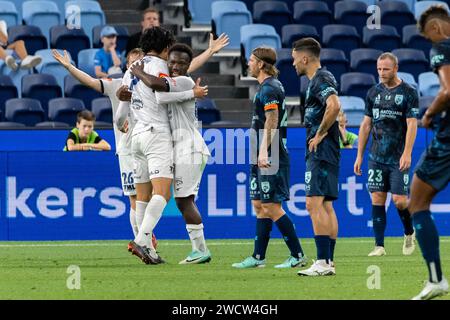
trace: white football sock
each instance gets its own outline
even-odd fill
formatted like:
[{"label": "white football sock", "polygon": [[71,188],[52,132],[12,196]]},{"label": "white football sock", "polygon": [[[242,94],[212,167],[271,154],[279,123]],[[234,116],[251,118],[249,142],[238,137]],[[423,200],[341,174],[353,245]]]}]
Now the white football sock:
[{"label": "white football sock", "polygon": [[130,210],[130,222],[134,236],[135,238],[138,233],[138,226],[136,220],[136,212],[131,207]]},{"label": "white football sock", "polygon": [[207,250],[204,234],[203,229],[204,228],[203,224],[196,225],[192,224],[187,224],[186,226],[192,246],[192,250],[195,251],[206,252]]},{"label": "white football sock", "polygon": [[152,242],[152,236],[153,230],[157,224],[167,203],[164,197],[160,195],[153,195],[145,211],[145,216],[135,240],[136,243],[141,246],[145,246],[154,250]]},{"label": "white football sock", "polygon": [[145,211],[148,204],[148,202],[138,201],[136,201],[136,223],[139,231],[140,228],[145,215]]}]

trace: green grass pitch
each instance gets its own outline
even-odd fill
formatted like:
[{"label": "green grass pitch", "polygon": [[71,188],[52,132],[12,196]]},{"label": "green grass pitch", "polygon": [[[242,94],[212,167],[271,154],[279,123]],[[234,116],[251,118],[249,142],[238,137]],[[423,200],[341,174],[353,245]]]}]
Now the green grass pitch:
[{"label": "green grass pitch", "polygon": [[[296,273],[298,269],[274,269],[274,265],[285,260],[289,254],[285,245],[280,239],[271,239],[267,255],[267,267],[245,270],[232,269],[231,264],[239,261],[253,252],[253,240],[208,240],[208,244],[213,256],[211,263],[200,265],[177,265],[190,251],[190,241],[176,241],[160,240],[158,249],[161,255],[169,263],[162,265],[146,265],[126,251],[127,241],[31,242],[0,242],[0,299],[186,299],[190,300],[203,299],[225,300],[234,299],[409,299],[421,290],[427,277],[427,272],[418,247],[412,256],[402,256],[402,238],[386,238],[387,257],[366,257],[373,245],[373,240],[366,238],[346,238],[338,240],[336,250],[336,276],[315,278],[299,277]],[[441,258],[444,274],[450,269],[450,237],[441,237]],[[80,290],[67,289],[67,280],[73,274],[67,273],[69,265],[78,266],[81,274]],[[302,239],[302,245],[310,260],[316,255],[313,239]],[[380,289],[369,289],[367,283],[375,284],[370,266],[377,266],[380,271]]]}]

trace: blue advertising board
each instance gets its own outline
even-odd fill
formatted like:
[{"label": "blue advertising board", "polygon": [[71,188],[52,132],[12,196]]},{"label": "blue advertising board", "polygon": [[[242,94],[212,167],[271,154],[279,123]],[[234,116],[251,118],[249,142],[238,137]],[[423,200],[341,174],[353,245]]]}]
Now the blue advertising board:
[{"label": "blue advertising board", "polygon": [[[0,182],[0,240],[61,240],[130,239],[132,235],[128,217],[129,207],[127,198],[122,195],[118,162],[114,152],[61,152],[67,131],[25,131],[0,131],[0,173],[3,178]],[[204,129],[203,135],[211,151],[212,156],[205,170],[197,200],[197,205],[204,219],[206,238],[250,238],[254,237],[255,219],[248,196],[249,172],[247,129]],[[353,174],[353,165],[356,155],[356,149],[342,151],[339,184],[339,199],[333,203],[339,219],[339,237],[359,237],[372,236],[370,195],[366,186],[367,175],[360,177]],[[293,220],[300,237],[313,237],[312,226],[305,207],[304,174],[305,130],[301,128],[290,128],[288,132],[288,144],[291,160],[290,200],[283,205]],[[155,232],[160,239],[188,239],[183,219],[172,198],[167,206]],[[450,188],[448,187],[437,196],[432,208],[440,233],[450,235]],[[388,207],[388,224],[386,232],[388,236],[402,236],[402,227],[395,206],[391,202]],[[416,163],[432,135],[420,128],[413,154],[413,163]],[[113,132],[108,130],[98,132],[107,140],[113,143]],[[278,231],[274,227],[273,236],[280,237]],[[367,160],[362,170],[367,174]]]}]

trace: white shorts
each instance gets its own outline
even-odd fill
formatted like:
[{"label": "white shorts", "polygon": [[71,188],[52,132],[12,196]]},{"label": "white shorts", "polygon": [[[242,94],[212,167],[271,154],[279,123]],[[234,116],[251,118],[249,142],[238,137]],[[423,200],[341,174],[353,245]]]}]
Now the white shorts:
[{"label": "white shorts", "polygon": [[134,183],[134,164],[132,155],[118,155],[120,169],[122,188],[123,192],[125,196],[132,196],[136,195],[136,193]]},{"label": "white shorts", "polygon": [[151,131],[146,131],[132,137],[132,151],[134,163],[134,183],[146,183],[155,178],[168,178],[173,179],[174,168],[173,159],[173,147],[171,135],[169,131],[159,131],[155,129]]},{"label": "white shorts", "polygon": [[208,156],[201,153],[193,153],[191,154],[187,154],[176,156],[175,163],[174,186],[174,198],[182,198],[187,197],[192,195],[197,196],[204,168],[208,159]]}]

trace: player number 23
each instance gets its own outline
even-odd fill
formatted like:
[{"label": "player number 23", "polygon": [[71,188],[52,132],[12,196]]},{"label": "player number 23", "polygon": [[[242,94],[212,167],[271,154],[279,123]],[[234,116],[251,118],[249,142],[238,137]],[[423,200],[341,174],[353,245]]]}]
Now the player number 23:
[{"label": "player number 23", "polygon": [[381,183],[383,179],[382,174],[382,170],[376,169],[377,170],[369,169],[368,174],[369,176],[368,180],[369,182],[373,182],[374,180],[374,175],[375,177],[375,181],[379,183],[380,181]]}]

